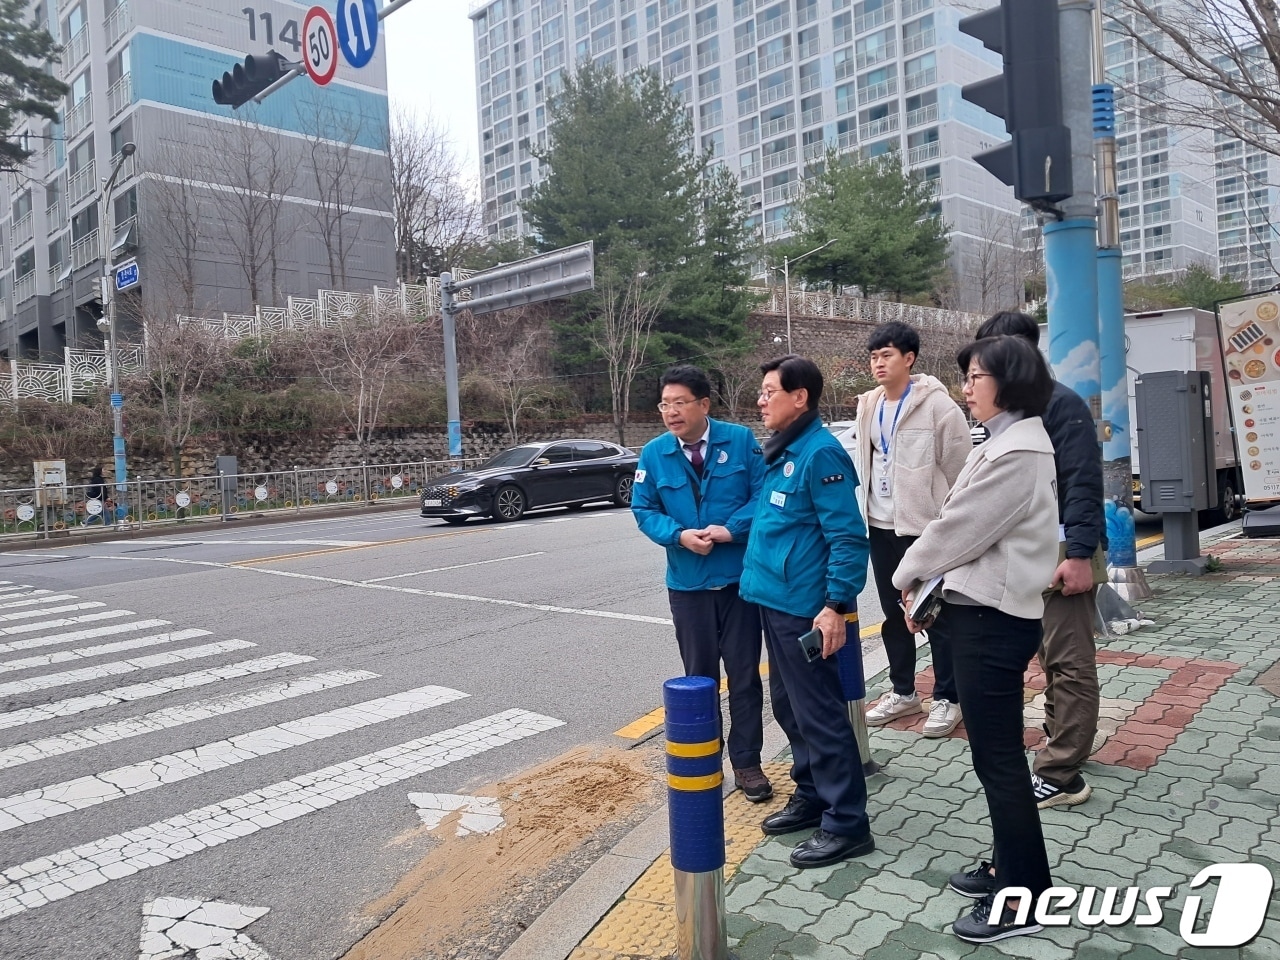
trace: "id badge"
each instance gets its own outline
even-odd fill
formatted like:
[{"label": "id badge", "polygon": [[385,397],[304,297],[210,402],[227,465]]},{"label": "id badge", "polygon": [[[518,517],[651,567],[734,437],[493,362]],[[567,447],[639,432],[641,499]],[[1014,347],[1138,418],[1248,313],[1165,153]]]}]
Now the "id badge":
[{"label": "id badge", "polygon": [[887,498],[891,496],[890,476],[885,472],[877,478],[877,484],[876,491],[878,496]]}]

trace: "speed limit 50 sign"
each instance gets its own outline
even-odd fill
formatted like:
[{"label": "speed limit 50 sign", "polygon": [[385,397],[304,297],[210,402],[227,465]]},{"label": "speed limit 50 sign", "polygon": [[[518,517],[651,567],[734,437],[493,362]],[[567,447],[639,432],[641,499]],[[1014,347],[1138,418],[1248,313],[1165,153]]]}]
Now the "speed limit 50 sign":
[{"label": "speed limit 50 sign", "polygon": [[334,77],[337,69],[338,51],[334,21],[328,11],[319,6],[314,6],[308,10],[303,22],[303,58],[305,67],[312,80],[319,85],[327,85]]}]

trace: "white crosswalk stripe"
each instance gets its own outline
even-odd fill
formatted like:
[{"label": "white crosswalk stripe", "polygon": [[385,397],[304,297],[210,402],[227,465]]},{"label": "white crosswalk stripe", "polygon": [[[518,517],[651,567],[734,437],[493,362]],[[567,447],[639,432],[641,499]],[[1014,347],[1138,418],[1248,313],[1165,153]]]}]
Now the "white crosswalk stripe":
[{"label": "white crosswalk stripe", "polygon": [[255,647],[254,643],[241,640],[227,640],[196,647],[154,654],[149,656],[111,662],[61,673],[12,681],[0,684],[0,696],[30,692],[143,670],[199,658]]},{"label": "white crosswalk stripe", "polygon": [[[94,601],[88,601],[56,607],[24,610],[4,614],[0,614],[0,622],[6,622],[59,613],[88,609],[94,609],[104,607],[105,603]],[[62,595],[46,598],[47,601],[59,601],[76,599],[70,595]]]},{"label": "white crosswalk stripe", "polygon": [[[321,741],[335,741],[321,756],[349,756],[343,735],[381,724],[391,726],[432,708],[468,699],[468,693],[431,683],[298,717],[297,708],[258,724],[232,715],[273,709],[314,694],[350,698],[345,688],[381,678],[374,671],[340,668],[298,676],[284,674],[273,681],[201,699],[164,703],[146,713],[110,715],[74,729],[41,730],[39,724],[317,662],[315,657],[285,651],[0,711],[0,730],[32,726],[33,736],[0,747],[0,771],[76,756],[54,769],[72,774],[0,798],[0,833],[29,829],[58,817],[91,816],[90,808],[154,790],[164,811],[165,788],[201,777],[198,803],[228,793],[220,784],[231,767]],[[286,823],[445,766],[564,725],[561,720],[513,708],[427,735],[371,752],[150,823],[0,869],[0,920],[120,879]],[[0,653],[37,652],[0,660],[0,673],[32,672],[0,683],[0,698],[36,693],[253,649],[257,644],[236,638],[185,646],[180,642],[212,636],[210,631],[137,615],[70,595],[0,581]],[[163,753],[121,765],[101,762],[120,743],[167,731],[176,742]],[[164,650],[52,672],[49,667],[161,645]],[[248,765],[234,779],[256,783],[261,765]],[[200,733],[204,722],[217,723],[213,738]],[[84,838],[84,821],[68,826]],[[103,813],[93,822],[111,823],[111,814]]]},{"label": "white crosswalk stripe", "polygon": [[26,725],[56,718],[70,716],[123,703],[155,697],[181,690],[191,689],[227,680],[271,671],[314,661],[314,657],[288,653],[284,653],[242,661],[224,666],[200,670],[161,679],[123,686],[99,692],[0,713],[0,730]]},{"label": "white crosswalk stripe", "polygon": [[241,693],[158,710],[141,716],[101,724],[31,741],[0,750],[0,770],[29,763],[192,723],[213,717],[280,702],[378,677],[375,673],[365,671],[339,670],[275,683]]},{"label": "white crosswalk stripe", "polygon": [[183,640],[210,635],[211,631],[199,629],[187,629],[156,634],[82,648],[53,652],[30,657],[0,662],[0,674],[42,666],[47,666],[79,659],[85,659]]},{"label": "white crosswalk stripe", "polygon": [[13,652],[121,634],[158,626],[169,625],[170,621],[155,618],[84,629],[39,637],[31,637],[0,644],[0,655]]}]

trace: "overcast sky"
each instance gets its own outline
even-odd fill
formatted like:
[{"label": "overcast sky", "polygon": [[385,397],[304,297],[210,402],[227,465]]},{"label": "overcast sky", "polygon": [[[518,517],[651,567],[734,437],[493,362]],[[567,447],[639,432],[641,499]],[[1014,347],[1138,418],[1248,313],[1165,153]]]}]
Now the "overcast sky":
[{"label": "overcast sky", "polygon": [[476,96],[472,25],[467,16],[469,0],[415,0],[388,16],[384,22],[387,40],[389,97],[393,106],[430,114],[451,137],[471,179],[478,181]]}]

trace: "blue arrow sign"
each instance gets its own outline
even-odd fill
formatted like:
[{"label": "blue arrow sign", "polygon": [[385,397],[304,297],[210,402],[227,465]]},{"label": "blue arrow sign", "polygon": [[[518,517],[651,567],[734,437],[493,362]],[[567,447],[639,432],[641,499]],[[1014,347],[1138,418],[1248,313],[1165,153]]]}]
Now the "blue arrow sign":
[{"label": "blue arrow sign", "polygon": [[122,292],[136,286],[140,281],[138,262],[134,260],[121,265],[115,270],[115,288],[117,292]]},{"label": "blue arrow sign", "polygon": [[369,63],[375,52],[378,34],[378,13],[376,0],[339,0],[334,18],[337,32],[339,46],[345,58],[353,68],[362,68]]}]

